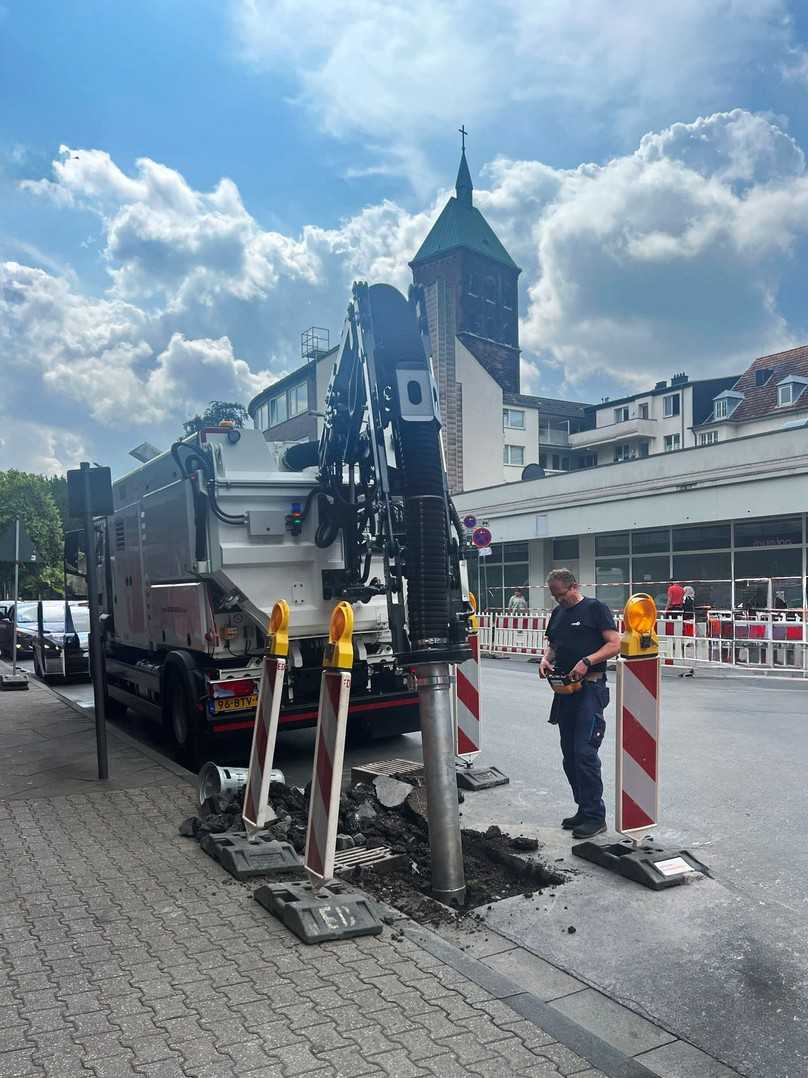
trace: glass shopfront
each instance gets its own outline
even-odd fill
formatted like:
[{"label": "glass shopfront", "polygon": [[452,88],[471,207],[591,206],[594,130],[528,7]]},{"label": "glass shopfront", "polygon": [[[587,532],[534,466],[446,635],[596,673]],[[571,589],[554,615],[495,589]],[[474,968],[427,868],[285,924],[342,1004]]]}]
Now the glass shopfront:
[{"label": "glass shopfront", "polygon": [[475,549],[468,557],[469,585],[476,596],[481,610],[506,610],[515,589],[521,589],[530,608],[529,547],[527,542],[508,543],[492,544],[490,555],[480,557]]}]

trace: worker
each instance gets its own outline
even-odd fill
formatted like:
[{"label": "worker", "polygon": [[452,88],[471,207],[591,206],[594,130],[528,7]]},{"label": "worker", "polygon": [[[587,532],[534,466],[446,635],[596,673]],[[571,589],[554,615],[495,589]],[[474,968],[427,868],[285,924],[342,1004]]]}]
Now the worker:
[{"label": "worker", "polygon": [[548,574],[546,585],[557,605],[553,611],[545,633],[546,641],[538,676],[565,675],[569,685],[559,685],[554,697],[549,722],[559,726],[563,765],[577,808],[575,814],[562,820],[562,826],[579,839],[590,838],[606,830],[601,764],[598,754],[606,729],[603,711],[609,703],[609,692],[606,681],[606,661],[619,653],[620,640],[611,610],[597,599],[584,597],[573,573],[567,569],[555,569]]},{"label": "worker", "polygon": [[683,609],[684,595],[684,589],[681,583],[676,582],[672,582],[667,589],[667,602],[665,612],[681,613]]},{"label": "worker", "polygon": [[513,614],[517,615],[526,613],[528,609],[528,605],[523,592],[522,588],[515,588],[509,600],[507,611],[508,614]]}]

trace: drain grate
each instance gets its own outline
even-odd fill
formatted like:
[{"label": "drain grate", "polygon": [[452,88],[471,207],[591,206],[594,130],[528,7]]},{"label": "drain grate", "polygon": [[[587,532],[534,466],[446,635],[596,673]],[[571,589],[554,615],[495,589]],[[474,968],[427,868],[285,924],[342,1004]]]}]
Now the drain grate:
[{"label": "drain grate", "polygon": [[362,847],[339,851],[335,855],[334,875],[343,875],[353,873],[357,870],[360,875],[371,868],[378,872],[388,871],[403,866],[406,860],[405,855],[394,853],[389,847],[381,846],[369,849]]},{"label": "drain grate", "polygon": [[406,778],[420,778],[423,772],[423,763],[419,761],[412,761],[404,759],[390,759],[392,760],[378,761],[352,767],[351,772],[351,784],[372,782],[376,778],[382,775],[399,779]]}]

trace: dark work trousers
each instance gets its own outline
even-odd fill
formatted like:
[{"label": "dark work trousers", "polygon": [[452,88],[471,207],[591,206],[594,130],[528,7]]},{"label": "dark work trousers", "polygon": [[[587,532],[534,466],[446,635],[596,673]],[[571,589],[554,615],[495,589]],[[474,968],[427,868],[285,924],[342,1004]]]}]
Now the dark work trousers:
[{"label": "dark work trousers", "polygon": [[587,818],[605,822],[605,808],[601,775],[601,762],[598,754],[606,729],[603,713],[609,702],[610,694],[604,677],[602,681],[584,681],[581,691],[569,695],[555,694],[549,722],[558,723],[564,770],[580,813]]}]

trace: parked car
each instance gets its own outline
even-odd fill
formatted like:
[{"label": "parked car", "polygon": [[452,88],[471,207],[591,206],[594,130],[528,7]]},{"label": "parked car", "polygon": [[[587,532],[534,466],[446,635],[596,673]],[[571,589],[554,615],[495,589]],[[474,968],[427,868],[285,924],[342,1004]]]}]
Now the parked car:
[{"label": "parked car", "polygon": [[37,617],[32,644],[35,674],[44,680],[85,675],[89,675],[89,641],[90,621],[88,603],[81,601],[60,602],[40,601],[36,605]]}]

